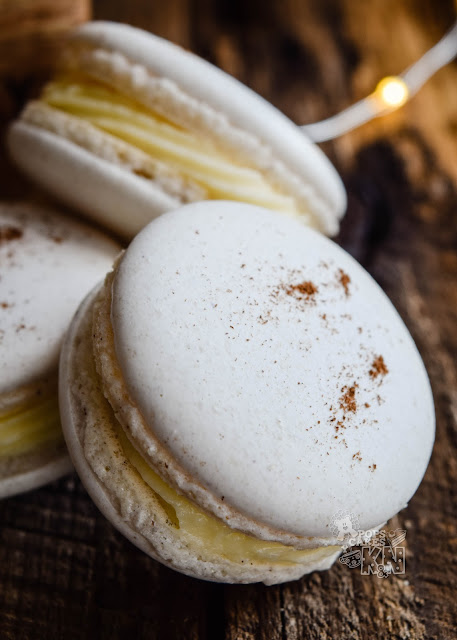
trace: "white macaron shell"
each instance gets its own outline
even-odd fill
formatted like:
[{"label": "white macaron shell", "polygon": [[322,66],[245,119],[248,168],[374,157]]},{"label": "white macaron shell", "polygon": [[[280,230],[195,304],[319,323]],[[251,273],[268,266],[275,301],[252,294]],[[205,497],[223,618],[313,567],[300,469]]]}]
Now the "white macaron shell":
[{"label": "white macaron shell", "polygon": [[53,460],[47,462],[39,467],[0,479],[0,499],[1,499],[36,489],[57,479],[64,475],[68,474],[73,470],[73,466],[67,453],[64,451]]},{"label": "white macaron shell", "polygon": [[119,249],[118,245],[100,233],[87,226],[59,215],[29,204],[5,206],[0,211],[0,230],[15,229],[12,239],[0,241],[0,261],[2,265],[0,284],[0,393],[7,393],[56,372],[61,342],[72,317],[82,298],[108,271]]},{"label": "white macaron shell", "polygon": [[96,21],[83,25],[75,30],[75,38],[91,45],[123,54],[131,61],[144,66],[157,76],[168,78],[182,90],[226,116],[232,124],[259,138],[273,149],[276,156],[316,191],[319,198],[325,201],[337,218],[342,216],[346,207],[346,195],[341,179],[323,152],[306,137],[293,122],[260,96],[229,75],[204,60],[174,44],[147,32],[124,24]]},{"label": "white macaron shell", "polygon": [[88,217],[126,238],[131,238],[137,233],[153,218],[179,206],[179,201],[163,192],[152,182],[139,177],[122,168],[99,157],[63,138],[45,130],[18,120],[11,127],[8,133],[8,141],[12,157],[23,170],[34,180],[58,198],[84,213]]},{"label": "white macaron shell", "polygon": [[[434,408],[427,375],[414,343],[392,304],[371,277],[342,249],[318,233],[280,215],[245,205],[221,202],[193,204],[155,220],[139,234],[126,252],[114,280],[112,314],[117,357],[132,399],[156,435],[186,471],[224,503],[270,526],[304,536],[329,536],[333,519],[341,509],[350,514],[362,529],[376,526],[403,508],[416,489],[426,469],[434,439]],[[310,282],[317,292],[304,296],[292,286]],[[374,363],[381,355],[388,372],[376,370]]]}]

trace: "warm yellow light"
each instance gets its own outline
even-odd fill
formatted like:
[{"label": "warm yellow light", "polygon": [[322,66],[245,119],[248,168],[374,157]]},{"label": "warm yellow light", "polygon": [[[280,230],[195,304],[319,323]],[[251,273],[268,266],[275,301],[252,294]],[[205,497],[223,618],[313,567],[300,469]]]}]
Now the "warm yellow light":
[{"label": "warm yellow light", "polygon": [[382,79],[378,84],[374,93],[374,95],[381,103],[383,107],[394,109],[400,107],[405,104],[409,96],[409,91],[408,87],[402,78],[394,76],[390,76]]}]

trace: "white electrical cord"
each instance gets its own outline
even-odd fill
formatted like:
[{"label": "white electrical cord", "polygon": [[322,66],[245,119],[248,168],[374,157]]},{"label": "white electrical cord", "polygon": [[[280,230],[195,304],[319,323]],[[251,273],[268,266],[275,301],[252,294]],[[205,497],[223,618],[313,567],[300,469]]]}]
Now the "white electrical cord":
[{"label": "white electrical cord", "polygon": [[299,127],[304,132],[315,142],[321,142],[335,138],[365,123],[374,118],[390,112],[402,106],[410,97],[416,93],[431,76],[457,56],[457,22],[438,43],[424,54],[420,59],[398,76],[386,77],[381,80],[373,93],[339,113],[322,121]]}]

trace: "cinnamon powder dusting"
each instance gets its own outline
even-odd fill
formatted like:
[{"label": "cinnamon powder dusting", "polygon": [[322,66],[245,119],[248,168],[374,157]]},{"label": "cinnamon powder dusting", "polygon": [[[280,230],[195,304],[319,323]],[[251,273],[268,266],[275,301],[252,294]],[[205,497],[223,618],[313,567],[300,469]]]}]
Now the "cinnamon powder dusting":
[{"label": "cinnamon powder dusting", "polygon": [[356,389],[359,385],[355,382],[351,387],[345,386],[341,388],[342,395],[339,400],[340,408],[346,412],[350,412],[355,413],[357,409],[357,405],[355,399]]},{"label": "cinnamon powder dusting", "polygon": [[350,292],[349,291],[349,285],[351,281],[350,276],[341,269],[340,268],[338,274],[339,280],[339,282],[343,288],[346,296],[349,296]]},{"label": "cinnamon powder dusting", "polygon": [[291,285],[286,288],[286,294],[290,296],[297,294],[302,297],[308,299],[316,294],[318,290],[316,286],[310,281],[305,281],[301,283],[296,285]]},{"label": "cinnamon powder dusting", "polygon": [[17,227],[11,226],[2,226],[0,229],[0,244],[8,242],[19,239],[23,236],[23,231]]},{"label": "cinnamon powder dusting", "polygon": [[374,379],[378,377],[379,375],[383,376],[388,373],[388,369],[385,363],[382,354],[374,359],[369,372],[370,377]]}]

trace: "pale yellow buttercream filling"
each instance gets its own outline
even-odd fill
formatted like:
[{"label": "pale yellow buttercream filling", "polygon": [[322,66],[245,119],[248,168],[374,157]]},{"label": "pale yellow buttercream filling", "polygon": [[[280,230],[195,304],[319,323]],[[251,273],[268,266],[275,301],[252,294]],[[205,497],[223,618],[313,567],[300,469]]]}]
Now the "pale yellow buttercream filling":
[{"label": "pale yellow buttercream filling", "polygon": [[267,181],[260,171],[237,163],[219,151],[207,140],[166,120],[160,115],[96,81],[78,75],[63,77],[45,86],[41,99],[49,105],[77,117],[139,149],[173,169],[180,175],[198,184],[206,190],[208,199],[222,199],[237,200],[293,214],[299,213],[295,200],[279,191]]},{"label": "pale yellow buttercream filling", "polygon": [[313,563],[318,562],[335,554],[341,549],[337,546],[319,547],[314,549],[298,550],[280,543],[265,541],[232,529],[222,521],[210,515],[170,487],[146,462],[129,441],[118,423],[114,428],[127,459],[140,475],[143,480],[153,491],[167,515],[169,525],[180,530],[187,537],[191,537],[196,545],[207,551],[237,563],[261,562],[287,565]]},{"label": "pale yellow buttercream filling", "polygon": [[6,412],[0,413],[0,458],[21,455],[46,444],[57,443],[63,439],[61,429],[57,397],[56,393],[50,393],[31,402],[21,404]]}]

